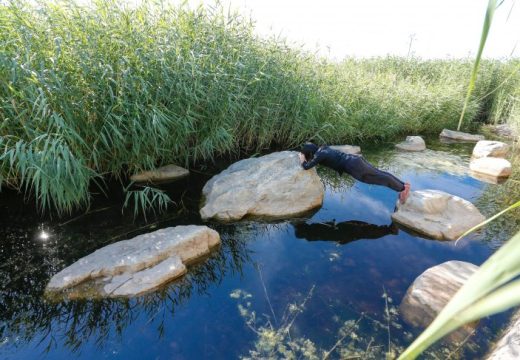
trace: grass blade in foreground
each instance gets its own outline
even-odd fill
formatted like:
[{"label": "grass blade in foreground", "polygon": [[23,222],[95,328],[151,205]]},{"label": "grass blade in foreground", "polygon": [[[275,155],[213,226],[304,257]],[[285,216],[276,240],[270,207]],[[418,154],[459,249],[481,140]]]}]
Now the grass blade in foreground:
[{"label": "grass blade in foreground", "polygon": [[478,69],[483,51],[491,25],[495,9],[497,5],[495,0],[489,0],[484,22],[480,42],[478,52],[474,63],[468,88],[465,100],[457,128],[457,130],[460,130],[469,100],[475,86],[476,79],[477,77]]},{"label": "grass blade in foreground", "polygon": [[[520,304],[520,296],[514,292],[520,286],[516,281],[500,288],[500,286],[520,275],[520,231],[486,261],[479,269],[459,290],[429,326],[401,355],[398,359],[414,359],[433,343],[462,325],[483,316],[490,315],[505,310],[510,307]],[[509,298],[504,298],[505,294]]]}]

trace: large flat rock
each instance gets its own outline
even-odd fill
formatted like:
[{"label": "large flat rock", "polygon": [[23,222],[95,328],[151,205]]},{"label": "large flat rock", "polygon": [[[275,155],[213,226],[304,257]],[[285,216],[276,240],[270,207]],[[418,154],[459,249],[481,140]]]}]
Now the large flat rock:
[{"label": "large flat rock", "polygon": [[153,170],[147,171],[132,175],[130,179],[135,182],[164,182],[176,180],[185,177],[189,175],[189,171],[187,169],[180,167],[176,165],[170,164]]},{"label": "large flat rock", "polygon": [[516,360],[520,359],[520,312],[517,312],[513,317],[509,325],[501,335],[499,339],[490,352],[486,357],[486,360]]},{"label": "large flat rock", "polygon": [[506,157],[509,151],[509,145],[503,142],[497,141],[486,140],[478,141],[473,150],[472,157],[476,159],[478,158],[489,157],[502,158]]},{"label": "large flat rock", "polygon": [[217,232],[205,226],[190,225],[167,228],[141,235],[129,240],[120,241],[104,247],[82,258],[53,276],[46,288],[46,292],[54,293],[69,289],[78,288],[70,292],[76,297],[99,296],[104,297],[129,296],[136,296],[153,290],[165,283],[186,273],[186,265],[191,263],[209,254],[211,249],[220,244],[220,238]]},{"label": "large flat rock", "polygon": [[[406,294],[401,303],[400,308],[400,312],[404,320],[412,326],[424,328],[428,326],[470,276],[478,270],[478,266],[470,263],[459,261],[449,261],[439,265],[429,268],[418,277],[408,289]],[[475,323],[463,326],[463,327],[451,334],[451,339],[460,341],[470,334],[475,326]]]},{"label": "large flat rock", "polygon": [[440,137],[441,139],[445,139],[453,141],[468,142],[477,142],[485,139],[483,135],[479,135],[466,133],[458,131],[443,129],[441,133],[440,132]]},{"label": "large flat rock", "polygon": [[470,165],[470,170],[476,173],[486,175],[489,177],[502,178],[506,178],[511,175],[512,171],[511,163],[507,160],[502,158],[488,157],[482,157],[484,158],[475,159],[471,160]]},{"label": "large flat rock", "polygon": [[242,160],[234,164],[219,174],[210,179],[203,189],[204,204],[200,211],[201,216],[204,220],[212,218],[223,221],[239,220],[247,216],[277,218],[285,218],[304,213],[322,205],[324,194],[324,187],[315,169],[305,170],[301,167],[297,152],[285,151],[274,153],[261,157]]},{"label": "large flat rock", "polygon": [[359,154],[361,153],[361,149],[359,146],[351,145],[331,145],[329,147],[335,150],[346,153],[347,154]]},{"label": "large flat rock", "polygon": [[424,140],[422,137],[418,136],[407,136],[405,141],[395,145],[396,148],[400,150],[409,151],[422,151],[426,149],[426,145]]},{"label": "large flat rock", "polygon": [[485,218],[473,204],[459,197],[437,190],[420,190],[418,191],[412,191],[405,204],[398,203],[397,207],[397,211],[392,214],[392,219],[397,222],[415,231],[435,239],[444,240],[455,240],[466,231],[485,220]]}]

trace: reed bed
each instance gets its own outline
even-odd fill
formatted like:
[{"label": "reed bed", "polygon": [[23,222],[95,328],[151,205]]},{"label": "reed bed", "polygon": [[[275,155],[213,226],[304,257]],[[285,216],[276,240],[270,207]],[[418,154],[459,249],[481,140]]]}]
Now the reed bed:
[{"label": "reed bed", "polygon": [[[16,188],[35,199],[41,209],[60,214],[87,207],[93,191],[104,190],[104,179],[114,177],[124,183],[130,173],[173,162],[183,165],[212,161],[216,157],[261,152],[267,149],[292,147],[308,139],[330,143],[359,143],[388,139],[399,135],[436,133],[445,127],[454,128],[460,116],[472,60],[426,61],[414,58],[347,59],[336,64],[292,46],[277,38],[259,38],[254,33],[254,22],[220,7],[191,9],[185,6],[146,3],[137,7],[126,7],[113,0],[94,1],[87,6],[68,1],[14,1],[0,4],[0,186]],[[470,128],[481,121],[501,122],[512,117],[520,121],[518,60],[483,61],[474,92],[467,107],[464,125]],[[140,194],[141,205],[158,196],[161,204],[168,202],[150,187]]]}]

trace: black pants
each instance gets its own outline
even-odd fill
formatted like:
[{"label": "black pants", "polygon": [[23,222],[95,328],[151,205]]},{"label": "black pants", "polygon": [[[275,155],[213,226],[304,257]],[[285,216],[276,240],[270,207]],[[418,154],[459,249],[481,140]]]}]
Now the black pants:
[{"label": "black pants", "polygon": [[385,186],[395,191],[400,192],[404,190],[404,183],[392,174],[378,169],[365,160],[362,156],[351,156],[345,164],[344,171],[353,177],[357,180],[365,183]]}]

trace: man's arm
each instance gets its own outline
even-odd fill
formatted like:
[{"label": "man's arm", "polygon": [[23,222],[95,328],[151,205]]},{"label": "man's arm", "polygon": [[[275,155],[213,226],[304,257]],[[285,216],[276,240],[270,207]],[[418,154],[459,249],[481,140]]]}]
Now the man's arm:
[{"label": "man's arm", "polygon": [[318,150],[314,155],[314,157],[309,161],[305,161],[305,157],[300,153],[301,154],[300,157],[302,167],[306,170],[308,170],[319,164],[321,160],[321,154]]}]

